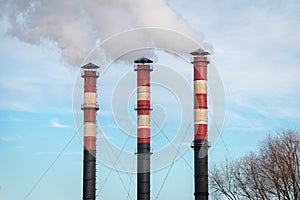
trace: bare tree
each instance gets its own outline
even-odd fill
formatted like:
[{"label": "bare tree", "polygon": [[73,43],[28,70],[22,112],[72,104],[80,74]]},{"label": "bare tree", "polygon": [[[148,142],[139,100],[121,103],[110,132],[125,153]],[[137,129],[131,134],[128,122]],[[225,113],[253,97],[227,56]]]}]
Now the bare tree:
[{"label": "bare tree", "polygon": [[229,162],[226,160],[225,164],[215,165],[210,172],[210,187],[212,192],[218,195],[222,195],[228,199],[233,200],[240,200],[244,199],[257,200],[281,199],[286,200],[293,200],[300,199],[300,136],[299,132],[291,130],[281,130],[277,136],[268,136],[261,144],[258,153],[251,153],[238,160]]},{"label": "bare tree", "polygon": [[260,149],[261,165],[263,170],[262,175],[269,177],[269,184],[273,189],[273,193],[280,199],[286,199],[291,200],[300,198],[300,167],[299,163],[300,149],[300,138],[299,133],[289,130],[287,131],[282,131],[278,137],[273,137],[269,136],[262,144]]},{"label": "bare tree", "polygon": [[234,200],[238,200],[237,196],[238,196],[237,190],[237,186],[235,181],[234,172],[234,166],[233,168],[234,163],[228,162],[227,158],[225,164],[222,163],[220,166],[215,165],[210,172],[210,186],[215,199],[217,199],[218,196],[222,195],[226,196],[227,199]]}]

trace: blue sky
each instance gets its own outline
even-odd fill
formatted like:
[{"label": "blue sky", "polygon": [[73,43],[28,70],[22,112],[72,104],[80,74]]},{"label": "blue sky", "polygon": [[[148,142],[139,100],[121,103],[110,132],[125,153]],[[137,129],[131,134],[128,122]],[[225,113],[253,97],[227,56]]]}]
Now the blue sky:
[{"label": "blue sky", "polygon": [[[230,159],[242,156],[251,151],[256,151],[262,139],[269,133],[274,134],[278,129],[289,128],[299,129],[300,113],[300,97],[299,88],[300,60],[299,56],[300,36],[300,6],[298,1],[195,1],[185,2],[177,0],[169,0],[168,4],[188,25],[208,43],[212,44],[214,52],[211,58],[223,82],[225,98],[225,119],[221,137],[211,149],[209,155],[210,165],[224,160],[226,156]],[[31,200],[44,199],[81,199],[82,185],[82,144],[80,136],[80,110],[80,77],[78,66],[72,66],[65,61],[73,57],[65,56],[66,52],[50,39],[31,43],[13,34],[6,34],[10,22],[2,20],[0,24],[0,90],[1,94],[0,109],[0,157],[1,161],[0,184],[0,198],[9,200],[26,199]],[[125,125],[120,126],[134,133],[135,101],[134,87],[136,83],[133,67],[130,63],[113,63],[104,71],[99,84],[98,100],[101,109],[98,113],[98,130],[106,135],[100,143],[103,151],[98,154],[107,154],[113,147],[107,144],[113,144],[118,148],[123,148],[134,159],[135,138],[131,136],[127,142],[128,135],[121,131],[115,121],[123,122],[124,113],[126,114]],[[159,85],[159,73],[153,74],[153,79],[158,82],[152,89],[153,118],[152,129],[157,134],[153,139],[153,152],[159,152],[175,137],[181,108],[190,108],[175,89]],[[192,199],[193,195],[193,152],[188,142],[183,144],[184,148],[183,156],[175,162],[171,169],[168,167],[155,171],[152,175],[152,197],[159,199]],[[136,182],[134,174],[112,170],[110,166],[99,161],[97,167],[97,188],[101,191],[98,199],[135,199]],[[172,66],[175,73],[183,76],[170,76],[168,80],[177,80],[183,78],[188,86],[192,85],[192,66],[174,55],[158,52],[157,61],[162,65]],[[115,102],[111,100],[114,90],[131,92],[124,100],[117,95]],[[128,160],[122,160],[113,167],[121,168],[124,163],[130,167]],[[192,135],[192,130],[185,124],[183,129]],[[160,188],[169,170],[169,174],[160,193]],[[121,110],[116,104],[129,109]],[[178,85],[179,90],[186,85]],[[114,160],[118,155],[110,155]],[[79,91],[79,97],[73,94]],[[120,114],[114,112],[115,107]]]}]

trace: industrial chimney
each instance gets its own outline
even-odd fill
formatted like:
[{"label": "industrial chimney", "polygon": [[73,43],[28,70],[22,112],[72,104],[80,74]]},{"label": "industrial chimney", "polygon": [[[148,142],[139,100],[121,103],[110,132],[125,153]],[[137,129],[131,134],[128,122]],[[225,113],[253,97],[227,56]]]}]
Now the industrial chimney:
[{"label": "industrial chimney", "polygon": [[99,109],[96,98],[96,83],[99,76],[98,69],[99,67],[91,63],[89,63],[82,67],[82,78],[84,78],[84,103],[81,108],[84,112],[84,144],[83,175],[83,200],[96,200],[96,113]]},{"label": "industrial chimney", "polygon": [[150,110],[151,112],[150,103],[150,72],[153,70],[151,64],[153,61],[147,58],[143,57],[134,61],[135,65],[134,70],[137,71],[137,124],[137,200],[150,200],[150,139]]},{"label": "industrial chimney", "polygon": [[194,66],[194,140],[192,148],[194,149],[194,172],[195,190],[194,195],[196,200],[208,200],[208,150],[209,146],[208,141],[208,134],[207,99],[207,66],[210,61],[208,57],[209,53],[201,49],[199,49],[191,53],[194,57],[192,63]]}]

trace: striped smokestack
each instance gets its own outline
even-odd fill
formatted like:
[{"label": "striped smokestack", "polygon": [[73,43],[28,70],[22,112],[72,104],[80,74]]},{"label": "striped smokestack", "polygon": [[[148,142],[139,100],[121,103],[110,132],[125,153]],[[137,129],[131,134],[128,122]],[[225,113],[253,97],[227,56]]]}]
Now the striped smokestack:
[{"label": "striped smokestack", "polygon": [[135,71],[137,71],[137,109],[136,107],[137,113],[137,200],[150,200],[150,110],[151,112],[150,103],[150,71],[152,71],[152,67],[150,64],[154,62],[149,59],[143,57],[134,61],[135,65]]},{"label": "striped smokestack", "polygon": [[200,49],[191,53],[194,57],[192,63],[194,66],[194,143],[192,147],[194,150],[194,171],[195,191],[194,195],[196,200],[208,200],[208,149],[209,148],[208,141],[208,131],[207,102],[207,66],[209,62],[208,57],[209,53]]},{"label": "striped smokestack", "polygon": [[96,99],[96,85],[97,79],[99,75],[97,71],[99,67],[91,63],[90,63],[82,67],[83,73],[82,71],[82,76],[84,79],[84,104],[82,105],[82,109],[84,112],[84,150],[83,173],[83,200],[96,200],[96,112],[99,110]]}]

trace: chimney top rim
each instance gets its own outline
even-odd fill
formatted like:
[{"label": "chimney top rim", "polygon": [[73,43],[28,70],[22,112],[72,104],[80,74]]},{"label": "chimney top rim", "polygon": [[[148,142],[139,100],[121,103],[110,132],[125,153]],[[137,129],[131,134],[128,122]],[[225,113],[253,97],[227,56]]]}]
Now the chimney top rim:
[{"label": "chimney top rim", "polygon": [[137,63],[135,64],[140,63],[144,63],[142,64],[147,63],[153,63],[153,61],[145,57],[140,57],[142,58],[139,58],[135,60],[134,59],[134,63]]},{"label": "chimney top rim", "polygon": [[100,68],[100,67],[92,63],[89,63],[81,67],[83,69],[96,69]]},{"label": "chimney top rim", "polygon": [[190,53],[191,55],[196,56],[205,56],[210,55],[210,53],[200,48]]}]

